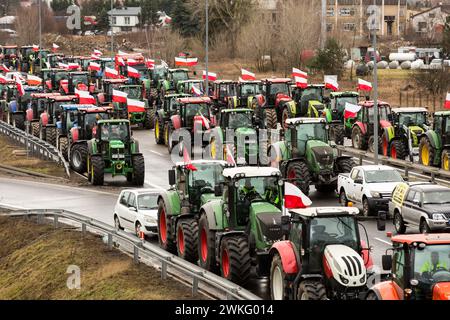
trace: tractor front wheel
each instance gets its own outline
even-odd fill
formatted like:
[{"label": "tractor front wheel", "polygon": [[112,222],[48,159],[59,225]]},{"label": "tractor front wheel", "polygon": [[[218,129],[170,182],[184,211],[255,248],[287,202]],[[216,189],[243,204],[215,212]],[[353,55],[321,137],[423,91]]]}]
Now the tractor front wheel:
[{"label": "tractor front wheel", "polygon": [[272,300],[289,300],[289,286],[286,275],[283,269],[281,258],[279,254],[275,254],[272,260],[270,272],[270,291]]},{"label": "tractor front wheel", "polygon": [[32,122],[31,125],[31,134],[36,137],[39,137],[40,128],[39,127],[39,123],[37,122]]},{"label": "tractor front wheel", "polygon": [[356,164],[352,159],[348,158],[344,158],[337,161],[336,165],[338,173],[350,173],[353,168],[354,166],[355,168]]},{"label": "tractor front wheel", "polygon": [[68,160],[68,138],[66,137],[60,137],[59,140],[59,150],[60,152],[63,156],[66,161]]},{"label": "tractor front wheel", "polygon": [[87,159],[88,149],[86,144],[80,143],[74,144],[70,151],[70,165],[74,171],[81,174],[85,173],[87,168],[86,163],[87,165]]},{"label": "tractor front wheel", "polygon": [[270,108],[265,110],[265,120],[266,128],[269,129],[277,129],[277,125],[278,123],[277,118],[277,114],[275,109],[272,109]]},{"label": "tractor front wheel", "polygon": [[177,250],[178,256],[192,263],[196,263],[198,259],[198,224],[197,220],[193,219],[183,219],[178,223],[177,230]]},{"label": "tractor front wheel", "polygon": [[172,231],[172,223],[171,218],[167,216],[167,212],[165,203],[161,199],[158,206],[158,232],[159,244],[161,248],[169,252],[174,253],[176,252],[174,237]]},{"label": "tractor front wheel", "polygon": [[199,265],[203,268],[212,272],[217,273],[217,268],[215,254],[215,236],[214,231],[209,229],[209,223],[207,218],[204,213],[199,220],[199,226],[198,247]]},{"label": "tractor front wheel", "polygon": [[450,169],[450,150],[447,149],[442,152],[441,161],[441,168],[444,170],[449,171]]},{"label": "tractor front wheel", "polygon": [[389,139],[384,132],[381,137],[381,144],[380,142],[381,149],[380,151],[382,155],[387,157],[390,156],[390,148]]},{"label": "tractor front wheel", "polygon": [[133,155],[132,158],[133,173],[132,178],[132,183],[137,186],[142,186],[144,185],[145,175],[145,164],[143,155]]},{"label": "tractor front wheel", "polygon": [[104,183],[104,172],[105,166],[103,158],[100,156],[92,156],[90,160],[91,168],[90,172],[91,176],[91,183],[96,186],[105,184]]},{"label": "tractor front wheel", "polygon": [[424,165],[426,166],[430,166],[434,165],[434,163],[435,155],[436,151],[431,144],[431,143],[427,137],[423,137],[420,142],[419,147],[419,163]]},{"label": "tractor front wheel", "polygon": [[309,195],[311,179],[311,175],[307,166],[306,163],[300,161],[296,161],[289,164],[287,170],[287,177],[288,181],[300,188],[305,195]]},{"label": "tractor front wheel", "polygon": [[225,238],[222,242],[220,250],[221,268],[221,276],[228,280],[240,285],[245,285],[248,281],[250,277],[251,265],[251,260],[248,241],[244,236],[233,236]]},{"label": "tractor front wheel", "polygon": [[154,131],[155,137],[155,142],[160,145],[164,144],[165,139],[164,132],[164,123],[160,117],[156,117],[155,120],[154,126],[155,132]]},{"label": "tractor front wheel", "polygon": [[323,284],[317,281],[308,280],[304,280],[299,286],[297,294],[297,299],[300,300],[326,300],[327,296],[326,295],[326,290]]},{"label": "tractor front wheel", "polygon": [[333,140],[334,140],[337,145],[344,145],[345,131],[345,130],[344,126],[343,126],[337,125],[339,126],[335,126],[329,131],[331,131]]},{"label": "tractor front wheel", "polygon": [[286,121],[289,119],[290,115],[289,117],[289,112],[288,107],[284,107],[282,111],[281,118],[281,123],[283,128],[286,129],[287,129],[287,126]]},{"label": "tractor front wheel", "polygon": [[408,155],[408,149],[404,142],[400,140],[394,140],[390,145],[390,154],[391,158],[405,160]]}]

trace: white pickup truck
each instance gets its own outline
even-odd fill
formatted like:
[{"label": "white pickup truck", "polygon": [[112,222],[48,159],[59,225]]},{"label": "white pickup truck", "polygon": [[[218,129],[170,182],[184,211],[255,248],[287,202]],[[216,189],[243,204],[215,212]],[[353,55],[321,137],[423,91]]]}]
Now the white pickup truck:
[{"label": "white pickup truck", "polygon": [[399,172],[394,168],[382,165],[367,165],[354,167],[350,173],[343,173],[338,175],[338,184],[339,200],[341,204],[345,205],[350,201],[356,204],[362,204],[362,212],[364,216],[368,216],[382,210],[387,212],[389,200],[391,199],[392,193],[397,184],[404,181]]}]

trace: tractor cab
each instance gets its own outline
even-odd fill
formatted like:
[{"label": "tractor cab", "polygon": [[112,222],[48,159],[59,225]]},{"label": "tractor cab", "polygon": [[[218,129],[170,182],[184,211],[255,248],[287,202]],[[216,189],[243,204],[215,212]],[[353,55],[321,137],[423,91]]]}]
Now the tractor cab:
[{"label": "tractor cab", "polygon": [[210,120],[212,116],[211,113],[211,99],[202,97],[197,98],[191,97],[189,98],[181,98],[177,99],[177,113],[181,122],[181,127],[194,131],[200,127],[202,129],[209,126]]},{"label": "tractor cab", "polygon": [[50,91],[54,91],[59,92],[60,90],[61,81],[67,81],[69,76],[69,72],[67,70],[63,69],[46,69],[49,70],[48,75],[47,74],[45,79],[43,78],[45,90]]},{"label": "tractor cab", "polygon": [[182,68],[178,69],[168,69],[167,73],[166,78],[161,79],[161,82],[158,87],[161,97],[161,99],[170,91],[176,90],[179,81],[184,81],[189,80],[189,73],[188,75],[189,70],[187,69]]},{"label": "tractor cab", "polygon": [[63,94],[75,94],[75,89],[83,91],[88,91],[91,93],[93,93],[95,86],[89,82],[89,76],[88,72],[81,72],[75,71],[77,72],[69,72],[67,75],[67,79],[60,80],[60,88]]},{"label": "tractor cab", "polygon": [[123,92],[127,93],[127,98],[132,99],[139,100],[143,100],[144,98],[144,86],[142,85],[121,85],[123,86],[119,86],[118,90]]},{"label": "tractor cab", "polygon": [[127,83],[127,79],[103,79],[102,82],[102,86],[103,90],[102,92],[98,94],[98,100],[100,104],[108,104],[112,102],[112,95],[113,89],[119,90],[120,87],[126,85]]},{"label": "tractor cab", "polygon": [[155,67],[153,69],[149,70],[150,74],[151,83],[151,87],[155,88],[161,80],[166,78],[167,77],[168,69],[163,65],[155,65]]},{"label": "tractor cab", "polygon": [[329,105],[329,109],[330,115],[326,115],[329,121],[337,121],[344,122],[344,116],[346,104],[359,105],[359,94],[356,92],[331,92],[329,98],[330,100]]},{"label": "tractor cab", "polygon": [[286,99],[291,100],[291,84],[290,86],[292,80],[288,78],[275,78],[273,79],[264,79],[261,83],[259,88],[261,93],[266,100],[267,105],[271,107],[277,107],[279,103],[282,99]]},{"label": "tractor cab", "polygon": [[433,125],[433,129],[429,128],[420,138],[419,149],[419,162],[424,165],[429,166],[436,166],[441,167],[443,170],[450,171],[450,111],[439,111],[434,114]]},{"label": "tractor cab", "polygon": [[241,107],[246,108],[251,108],[252,104],[252,101],[254,97],[260,94],[260,81],[239,81],[236,86],[236,101],[233,101],[233,108]]},{"label": "tractor cab", "polygon": [[286,120],[287,128],[285,132],[285,139],[288,146],[291,151],[293,158],[304,157],[315,157],[318,164],[325,165],[333,164],[333,149],[328,144],[328,125],[323,118],[316,119],[312,118],[294,118]]},{"label": "tractor cab", "polygon": [[444,111],[440,112],[436,112],[434,115],[434,121],[433,126],[434,130],[441,139],[441,144],[443,148],[449,148],[450,146],[450,111]]},{"label": "tractor cab", "polygon": [[212,87],[213,93],[212,98],[217,108],[228,107],[229,103],[228,98],[236,96],[236,85],[237,85],[234,81],[228,80],[218,80],[213,82],[213,89]]},{"label": "tractor cab", "polygon": [[47,64],[47,68],[58,68],[59,64],[63,59],[66,56],[62,53],[50,53],[52,54],[47,54],[46,60]]},{"label": "tractor cab", "polygon": [[45,111],[48,115],[48,124],[52,124],[56,125],[56,123],[60,117],[62,108],[63,104],[64,105],[76,104],[78,101],[78,97],[74,95],[64,95],[66,96],[58,95],[53,95],[55,96],[48,97],[45,104]]},{"label": "tractor cab", "polygon": [[178,81],[177,87],[176,91],[180,94],[198,95],[202,95],[205,91],[204,84],[203,80],[185,80],[181,81]]},{"label": "tractor cab", "polygon": [[374,300],[450,300],[450,234],[419,234],[417,235],[398,235],[391,238],[392,244],[392,255],[383,255],[382,260],[383,269],[392,271],[390,277],[387,281],[376,284],[367,295],[367,299]]},{"label": "tractor cab", "polygon": [[[358,113],[356,121],[359,121],[373,126],[374,122],[374,101],[365,101],[359,104],[362,107],[360,112]],[[392,113],[391,106],[387,103],[382,101],[378,101],[378,120],[380,124],[389,124],[390,126],[390,121],[392,121]]]},{"label": "tractor cab", "polygon": [[94,105],[68,104],[66,105],[61,105],[61,114],[58,126],[60,130],[60,135],[66,135],[73,128],[77,129],[77,140],[91,140],[95,134],[98,121],[103,120],[107,120],[111,118],[111,108],[97,107]]},{"label": "tractor cab", "polygon": [[14,45],[10,46],[2,46],[1,49],[0,61],[8,67],[10,67],[16,69],[18,68],[18,64],[19,50],[17,45]]},{"label": "tractor cab", "polygon": [[60,96],[60,93],[31,93],[31,100],[27,110],[27,116],[26,114],[27,119],[30,123],[37,122],[39,122],[39,117],[45,110],[45,104],[47,100],[48,99],[56,96]]},{"label": "tractor cab", "polygon": [[36,57],[36,54],[34,50],[33,51],[33,46],[22,46],[19,50],[20,57],[20,61],[19,70],[25,72],[33,71],[32,65]]},{"label": "tractor cab", "polygon": [[246,109],[228,109],[222,110],[219,122],[221,128],[226,129],[230,129],[234,130],[244,128],[254,128],[254,124],[253,111],[250,109]]},{"label": "tractor cab", "polygon": [[298,109],[297,116],[306,116],[311,107],[310,103],[313,102],[316,104],[325,104],[325,92],[326,90],[324,84],[311,84],[304,88],[300,88],[296,86],[292,89],[292,98],[296,103],[298,105]]}]

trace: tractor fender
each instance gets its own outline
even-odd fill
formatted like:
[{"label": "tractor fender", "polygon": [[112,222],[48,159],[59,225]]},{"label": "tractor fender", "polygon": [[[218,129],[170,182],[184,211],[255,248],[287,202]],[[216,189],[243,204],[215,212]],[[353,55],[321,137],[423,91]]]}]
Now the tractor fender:
[{"label": "tractor fender", "polygon": [[181,129],[181,117],[178,115],[175,115],[171,116],[171,121],[173,126],[175,130]]},{"label": "tractor fender", "polygon": [[380,120],[380,124],[382,128],[387,128],[392,127],[392,126],[391,122],[390,122],[386,120]]},{"label": "tractor fender", "polygon": [[181,201],[177,192],[172,190],[167,191],[161,192],[158,198],[158,204],[161,200],[165,203],[166,214],[170,216],[179,215],[181,211]]},{"label": "tractor fender", "polygon": [[432,147],[436,149],[441,149],[442,145],[441,146],[441,141],[439,137],[435,131],[434,130],[430,130],[426,132],[425,135],[428,139],[430,142]]},{"label": "tractor fender", "polygon": [[49,121],[48,117],[49,119],[49,117],[48,113],[44,112],[40,115],[40,119],[43,126],[47,126]]},{"label": "tractor fender", "polygon": [[140,153],[140,148],[139,141],[135,140],[134,139],[131,145],[131,152],[134,156],[135,155]]},{"label": "tractor fender", "polygon": [[34,116],[33,109],[30,108],[26,110],[26,120],[30,122],[33,120]]},{"label": "tractor fender", "polygon": [[97,155],[98,153],[97,144],[95,140],[91,140],[87,142],[88,152],[89,155]]},{"label": "tractor fender", "polygon": [[356,122],[355,122],[354,126],[358,126],[363,134],[366,134],[367,128],[365,124],[359,121],[358,121]]},{"label": "tractor fender", "polygon": [[288,110],[289,112],[289,117],[291,118],[295,116],[296,116],[297,112],[297,104],[292,100],[291,100],[281,104],[281,105],[284,109],[285,106]]},{"label": "tractor fender", "polygon": [[223,206],[223,200],[214,200],[208,202],[202,206],[201,210],[206,216],[208,221],[209,229],[212,230],[223,230],[228,227],[228,223],[224,217],[222,210]]},{"label": "tractor fender", "polygon": [[75,128],[71,128],[70,131],[71,139],[73,142],[77,142],[79,138],[79,129],[74,127]]},{"label": "tractor fender", "polygon": [[400,297],[399,297],[393,281],[385,281],[374,285],[369,292],[372,292],[376,294],[379,300],[400,300]]},{"label": "tractor fender", "polygon": [[288,102],[292,100],[288,95],[282,94],[277,94],[275,102],[275,106],[278,107],[281,103]]},{"label": "tractor fender", "polygon": [[287,274],[297,274],[299,270],[298,265],[297,259],[293,245],[291,241],[286,240],[284,241],[280,241],[275,243],[272,247],[269,252],[271,257],[277,254],[281,257],[283,271]]}]

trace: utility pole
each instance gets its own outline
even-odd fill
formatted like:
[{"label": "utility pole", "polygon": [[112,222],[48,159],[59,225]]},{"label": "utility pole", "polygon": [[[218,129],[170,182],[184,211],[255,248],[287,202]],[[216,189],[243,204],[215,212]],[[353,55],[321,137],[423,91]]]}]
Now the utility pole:
[{"label": "utility pole", "polygon": [[[374,148],[373,146],[374,152],[374,162],[377,166],[379,162],[378,150],[379,152],[379,146],[378,141],[379,143],[378,134],[379,129],[378,112],[378,80],[377,75],[378,77],[377,58],[377,34],[378,24],[380,20],[379,14],[377,10],[376,15],[377,20],[373,28],[373,54],[374,68],[373,72],[374,80],[373,92],[374,96],[374,136]],[[374,6],[376,6],[376,0],[374,0]]]},{"label": "utility pole", "polygon": [[324,49],[325,47],[327,30],[326,27],[326,16],[327,6],[327,2],[326,0],[322,0],[321,9],[321,49]]},{"label": "utility pole", "polygon": [[111,56],[113,62],[114,60],[114,41],[113,24],[113,13],[114,5],[113,1],[115,0],[111,0],[111,14],[110,18],[111,30]]},{"label": "utility pole", "polygon": [[205,40],[205,60],[206,84],[205,95],[208,96],[209,94],[209,0],[205,0],[205,33],[206,31]]},{"label": "utility pole", "polygon": [[42,5],[41,7],[42,0],[39,0],[38,3],[38,8],[39,12],[38,16],[39,20],[39,47],[38,56],[40,64],[40,70],[42,70],[42,57],[41,53],[42,47],[42,26],[41,9]]}]

